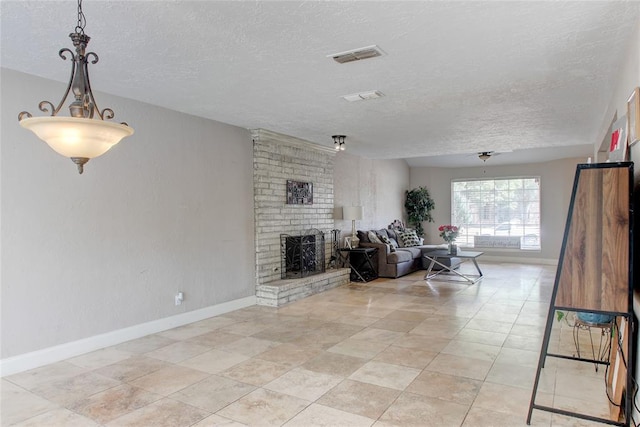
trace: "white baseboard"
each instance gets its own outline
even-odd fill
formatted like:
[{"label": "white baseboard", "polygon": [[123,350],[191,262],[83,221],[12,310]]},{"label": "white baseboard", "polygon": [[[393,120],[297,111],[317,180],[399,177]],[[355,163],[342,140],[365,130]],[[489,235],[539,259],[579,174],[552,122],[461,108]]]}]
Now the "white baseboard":
[{"label": "white baseboard", "polygon": [[160,319],[140,324],[79,340],[0,360],[0,376],[2,377],[49,364],[138,338],[163,331],[211,317],[223,314],[239,309],[256,305],[256,295],[247,297]]}]

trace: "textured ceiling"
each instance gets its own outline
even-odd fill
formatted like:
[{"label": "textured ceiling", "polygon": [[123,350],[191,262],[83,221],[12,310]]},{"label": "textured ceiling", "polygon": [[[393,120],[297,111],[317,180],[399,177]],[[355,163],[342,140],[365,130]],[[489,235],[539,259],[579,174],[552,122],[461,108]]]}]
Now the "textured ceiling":
[{"label": "textured ceiling", "polygon": [[[349,152],[373,159],[406,158],[410,165],[437,164],[455,166],[478,151],[510,152],[495,158],[532,161],[567,155],[589,155],[602,130],[605,113],[623,57],[640,14],[639,2],[505,2],[483,1],[461,2],[191,1],[85,1],[86,33],[92,37],[89,48],[100,56],[100,62],[90,68],[94,89],[251,129],[263,128],[330,146],[332,133],[346,134]],[[76,6],[74,1],[1,1],[1,62],[4,67],[61,81],[68,79],[68,65],[57,56],[58,49],[71,46],[68,35],[76,25]],[[326,55],[375,44],[386,53],[382,57],[339,65]],[[343,95],[377,89],[386,96],[380,99],[350,103],[339,98]],[[135,117],[122,118],[135,127]]]}]

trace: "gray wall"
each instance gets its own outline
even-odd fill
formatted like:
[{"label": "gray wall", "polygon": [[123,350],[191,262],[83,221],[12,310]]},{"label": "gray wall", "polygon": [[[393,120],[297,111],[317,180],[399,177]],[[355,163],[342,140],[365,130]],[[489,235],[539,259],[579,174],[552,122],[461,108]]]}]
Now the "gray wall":
[{"label": "gray wall", "polygon": [[[253,295],[255,266],[252,181],[252,141],[247,130],[116,97],[95,94],[102,108],[113,107],[117,120],[127,121],[137,132],[103,156],[88,162],[83,175],[78,175],[72,162],[51,150],[48,146],[18,124],[17,113],[26,109],[36,115],[38,102],[45,99],[57,102],[64,91],[64,85],[2,68],[1,174],[2,216],[1,230],[2,358],[17,355],[189,311]],[[178,289],[185,292],[186,299],[182,306],[174,306],[173,296]]]},{"label": "gray wall", "polygon": [[[350,154],[346,151],[338,153],[335,157],[334,176],[334,206],[339,209],[344,206],[363,206],[363,220],[355,222],[358,229],[384,228],[395,219],[403,219],[405,215],[404,210],[405,192],[408,188],[409,182],[409,168],[405,160],[375,160],[367,159]],[[339,218],[335,221],[336,228],[341,229],[343,235],[350,235],[352,226],[351,221],[346,221]]]},{"label": "gray wall", "polygon": [[540,176],[541,182],[541,251],[483,250],[487,255],[493,255],[503,257],[524,258],[553,261],[557,261],[562,241],[575,171],[577,163],[586,161],[586,159],[564,159],[551,162],[508,166],[487,166],[472,168],[411,168],[411,187],[425,186],[430,192],[436,206],[433,213],[435,223],[424,223],[426,237],[425,241],[430,244],[439,244],[444,243],[437,232],[438,225],[449,224],[451,220],[451,180],[456,179],[490,178],[520,176]]}]

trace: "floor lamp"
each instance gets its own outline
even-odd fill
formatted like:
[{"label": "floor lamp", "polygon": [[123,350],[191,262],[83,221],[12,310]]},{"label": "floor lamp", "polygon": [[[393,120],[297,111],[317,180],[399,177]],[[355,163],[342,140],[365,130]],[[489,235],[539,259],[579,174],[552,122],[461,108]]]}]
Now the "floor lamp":
[{"label": "floor lamp", "polygon": [[347,247],[352,248],[356,248],[359,244],[359,240],[356,235],[356,220],[361,220],[363,215],[363,208],[360,206],[345,206],[342,208],[343,214],[343,220],[352,220],[352,233],[350,237],[345,238],[345,243]]}]

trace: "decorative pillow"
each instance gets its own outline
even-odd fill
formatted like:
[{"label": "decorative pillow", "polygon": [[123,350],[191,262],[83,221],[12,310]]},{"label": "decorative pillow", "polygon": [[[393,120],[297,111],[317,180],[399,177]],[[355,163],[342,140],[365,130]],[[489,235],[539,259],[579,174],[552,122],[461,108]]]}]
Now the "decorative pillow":
[{"label": "decorative pillow", "polygon": [[407,230],[405,231],[401,231],[397,233],[399,237],[402,241],[404,247],[410,247],[419,246],[420,244],[420,240],[417,235],[415,231],[411,230],[411,231]]},{"label": "decorative pillow", "polygon": [[397,239],[396,229],[387,229],[386,232],[389,238],[393,239]]},{"label": "decorative pillow", "polygon": [[357,232],[357,236],[360,242],[364,243],[368,243],[370,242],[368,238],[367,232],[366,232],[359,230]]},{"label": "decorative pillow", "polygon": [[388,234],[386,229],[375,230],[376,234],[380,237],[382,236],[391,237]]},{"label": "decorative pillow", "polygon": [[368,240],[372,243],[381,244],[383,243],[374,231],[368,231],[367,234]]},{"label": "decorative pillow", "polygon": [[395,252],[395,250],[398,246],[399,248],[397,241],[388,237],[383,235],[380,235],[378,236],[382,242],[388,245],[390,245],[390,250],[391,252]]}]

